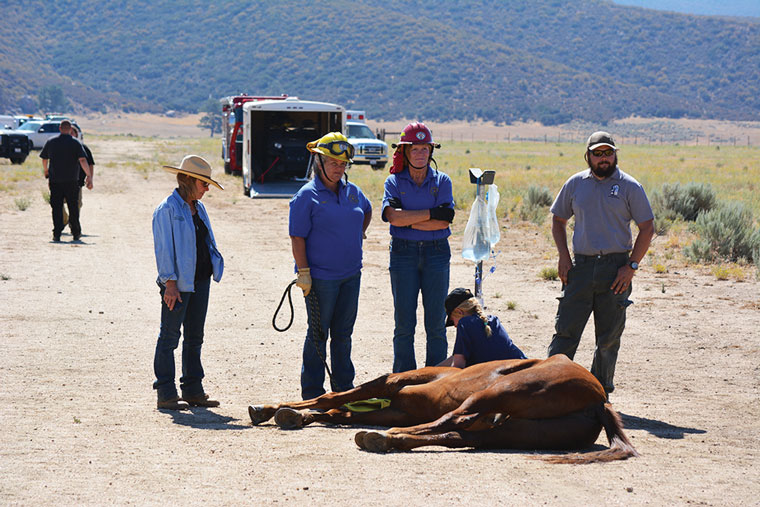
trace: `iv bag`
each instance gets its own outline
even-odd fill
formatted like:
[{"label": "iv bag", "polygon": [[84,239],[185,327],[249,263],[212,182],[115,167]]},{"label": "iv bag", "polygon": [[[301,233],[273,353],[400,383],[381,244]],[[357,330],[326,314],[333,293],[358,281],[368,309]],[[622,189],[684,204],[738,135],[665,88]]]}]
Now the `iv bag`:
[{"label": "iv bag", "polygon": [[497,187],[494,183],[488,186],[487,197],[488,219],[488,226],[489,230],[488,239],[492,249],[500,240],[500,230],[498,222],[496,210],[499,202],[500,195]]},{"label": "iv bag", "polygon": [[465,258],[476,262],[488,259],[490,255],[491,245],[489,238],[491,233],[489,223],[488,205],[481,196],[477,196],[475,201],[472,206],[467,224],[464,233],[462,255]]}]

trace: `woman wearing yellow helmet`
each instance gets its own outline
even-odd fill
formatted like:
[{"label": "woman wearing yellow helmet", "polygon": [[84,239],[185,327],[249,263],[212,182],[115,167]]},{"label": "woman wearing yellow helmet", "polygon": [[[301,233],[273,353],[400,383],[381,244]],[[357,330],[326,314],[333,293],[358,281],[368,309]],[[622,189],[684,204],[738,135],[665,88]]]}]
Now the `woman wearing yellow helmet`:
[{"label": "woman wearing yellow helmet", "polygon": [[[324,368],[320,357],[326,357],[326,339],[330,337],[330,357],[334,390],[341,391],[352,388],[355,373],[350,354],[353,329],[357,313],[361,274],[362,248],[363,238],[372,216],[371,204],[359,187],[343,177],[353,155],[353,148],[342,133],[332,132],[306,146],[314,154],[312,158],[313,179],[301,188],[290,202],[289,231],[298,277],[297,285],[303,290],[305,298],[312,298],[307,304],[309,323],[302,356],[301,385],[303,399],[310,399],[324,394]],[[319,308],[319,322],[313,322],[313,313],[308,311],[310,304]],[[320,327],[323,340],[318,340]]]}]

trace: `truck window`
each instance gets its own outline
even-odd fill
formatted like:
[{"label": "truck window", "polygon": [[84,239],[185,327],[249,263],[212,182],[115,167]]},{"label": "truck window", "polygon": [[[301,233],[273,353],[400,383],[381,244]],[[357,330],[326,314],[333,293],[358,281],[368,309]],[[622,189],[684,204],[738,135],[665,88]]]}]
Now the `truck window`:
[{"label": "truck window", "polygon": [[348,138],[365,138],[374,139],[375,137],[371,130],[368,126],[364,125],[348,125]]}]

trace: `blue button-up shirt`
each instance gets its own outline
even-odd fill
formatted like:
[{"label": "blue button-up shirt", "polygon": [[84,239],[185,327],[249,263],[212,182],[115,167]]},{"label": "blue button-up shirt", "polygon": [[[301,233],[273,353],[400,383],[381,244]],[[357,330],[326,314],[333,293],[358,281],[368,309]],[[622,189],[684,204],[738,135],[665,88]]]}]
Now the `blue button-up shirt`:
[{"label": "blue button-up shirt", "polygon": [[319,177],[315,175],[314,179],[302,187],[290,201],[289,232],[291,236],[305,238],[306,252],[312,278],[327,280],[340,280],[356,274],[362,266],[363,223],[366,215],[371,212],[371,204],[359,187],[352,183],[340,180],[337,194],[325,187]]},{"label": "blue button-up shirt", "polygon": [[[197,256],[195,230],[191,209],[188,203],[184,201],[177,190],[160,203],[153,213],[152,225],[154,240],[154,245],[158,274],[157,282],[163,286],[169,280],[176,280],[178,290],[182,292],[193,292]],[[196,209],[199,217],[203,222],[208,230],[206,241],[208,245],[213,272],[213,279],[217,282],[221,281],[224,265],[223,259],[217,248],[214,236],[207,213],[204,206],[200,201],[196,201]]]},{"label": "blue button-up shirt", "polygon": [[[403,210],[417,210],[434,208],[444,204],[451,208],[454,207],[452,184],[448,175],[429,167],[423,183],[419,186],[412,180],[408,167],[399,173],[389,175],[385,182],[385,189],[382,206],[382,220],[388,222],[384,213],[390,199],[395,197],[401,201]],[[398,227],[390,225],[390,233],[392,237],[414,241],[434,240],[447,238],[451,233],[450,228],[431,231],[426,231],[405,227]]]}]

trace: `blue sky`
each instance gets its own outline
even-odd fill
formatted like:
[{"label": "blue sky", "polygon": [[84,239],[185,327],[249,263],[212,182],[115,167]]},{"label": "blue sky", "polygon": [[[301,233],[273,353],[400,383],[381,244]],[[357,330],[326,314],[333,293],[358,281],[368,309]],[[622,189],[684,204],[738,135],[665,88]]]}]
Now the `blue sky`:
[{"label": "blue sky", "polygon": [[733,16],[750,16],[760,18],[760,0],[613,0],[616,4],[637,6],[651,9],[680,12],[694,14]]}]

